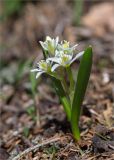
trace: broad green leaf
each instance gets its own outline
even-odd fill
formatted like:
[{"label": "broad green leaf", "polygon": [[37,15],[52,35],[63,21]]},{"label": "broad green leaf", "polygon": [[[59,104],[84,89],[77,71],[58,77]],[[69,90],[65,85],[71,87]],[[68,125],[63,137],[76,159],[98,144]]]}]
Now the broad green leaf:
[{"label": "broad green leaf", "polygon": [[81,107],[84,97],[88,82],[90,75],[92,64],[92,48],[90,47],[88,47],[85,51],[81,60],[78,73],[77,78],[77,80],[75,88],[73,101],[72,105],[71,118],[71,125],[73,134],[75,138],[75,139],[79,140],[80,138],[80,134],[78,125],[79,121],[80,114],[81,110]]}]

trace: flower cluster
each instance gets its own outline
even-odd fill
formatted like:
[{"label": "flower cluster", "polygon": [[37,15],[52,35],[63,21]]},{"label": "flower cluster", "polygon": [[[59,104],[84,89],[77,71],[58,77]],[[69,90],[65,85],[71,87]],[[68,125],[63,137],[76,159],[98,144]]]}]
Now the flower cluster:
[{"label": "flower cluster", "polygon": [[59,67],[63,67],[66,68],[70,66],[74,61],[82,56],[84,52],[83,51],[75,55],[75,53],[74,52],[77,46],[78,45],[74,45],[72,48],[69,43],[70,42],[65,41],[65,40],[60,42],[59,44],[59,37],[57,37],[54,39],[52,39],[48,36],[47,35],[45,42],[40,41],[40,43],[45,53],[46,51],[48,54],[46,58],[46,60],[42,60],[38,63],[37,63],[38,65],[36,69],[30,70],[33,72],[37,72],[36,77],[37,79],[41,74],[46,73],[52,76],[56,75],[54,74],[55,70]]}]

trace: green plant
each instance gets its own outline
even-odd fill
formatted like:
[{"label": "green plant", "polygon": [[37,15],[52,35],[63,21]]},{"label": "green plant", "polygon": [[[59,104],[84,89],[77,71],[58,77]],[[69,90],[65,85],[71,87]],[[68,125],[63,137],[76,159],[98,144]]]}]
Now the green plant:
[{"label": "green plant", "polygon": [[47,148],[46,147],[45,153],[50,154],[56,155],[54,154],[59,150],[58,145],[57,147],[54,143],[53,145]]},{"label": "green plant", "polygon": [[39,82],[40,81],[36,81],[35,78],[35,74],[31,73],[30,74],[30,78],[31,88],[31,92],[32,94],[31,95],[34,101],[34,106],[32,106],[32,110],[30,107],[29,113],[27,109],[27,111],[33,120],[36,122],[37,126],[40,126],[40,120],[39,111],[37,105],[38,105],[37,98],[37,86]]},{"label": "green plant", "polygon": [[18,65],[17,64],[17,69],[15,75],[15,84],[18,84],[20,80],[21,80],[25,73],[26,75],[27,71],[27,67],[29,66],[30,68],[31,63],[31,59],[27,61],[20,61]]},{"label": "green plant", "polygon": [[74,24],[76,25],[80,25],[81,18],[83,10],[84,2],[84,0],[75,0],[74,3]]},{"label": "green plant", "polygon": [[28,137],[30,133],[30,129],[28,127],[24,127],[23,130],[23,135],[26,137]]},{"label": "green plant", "polygon": [[37,93],[37,86],[39,81],[36,81],[35,78],[35,74],[34,73],[30,73],[30,79],[31,87],[32,97],[34,98]]},{"label": "green plant", "polygon": [[22,0],[4,0],[3,3],[3,11],[1,19],[6,19],[11,16],[15,14],[19,13],[23,5]]},{"label": "green plant", "polygon": [[27,108],[27,112],[30,117],[31,117],[33,121],[36,121],[37,117],[36,118],[36,113],[35,106],[31,106]]},{"label": "green plant", "polygon": [[19,63],[11,63],[7,65],[6,63],[1,61],[0,65],[1,77],[1,82],[4,83],[4,82],[7,83],[14,85],[16,87],[25,74],[28,74],[26,73],[30,70],[27,70],[29,65],[29,69],[31,66],[31,60],[27,60],[29,61],[19,61]]},{"label": "green plant", "polygon": [[[56,39],[51,39],[50,37],[46,37],[46,41],[44,42],[40,42],[41,46],[43,47],[44,53],[44,60],[41,60],[38,64],[37,68],[36,68],[30,71],[35,72],[37,72],[36,77],[37,78],[43,74],[45,73],[46,74],[50,75],[51,78],[55,88],[56,92],[59,97],[62,104],[66,113],[68,119],[71,124],[72,131],[75,139],[79,140],[80,138],[80,134],[78,125],[81,109],[81,107],[84,97],[88,82],[90,75],[92,63],[92,49],[93,48],[89,47],[85,50],[75,55],[74,51],[75,52],[77,45],[70,47],[70,43],[66,41],[62,41],[60,44],[58,36]],[[72,72],[71,66],[73,62],[78,59],[80,60],[79,70],[78,71],[76,82],[75,81]],[[66,73],[65,75],[66,72],[69,80],[69,86],[65,79]]]}]

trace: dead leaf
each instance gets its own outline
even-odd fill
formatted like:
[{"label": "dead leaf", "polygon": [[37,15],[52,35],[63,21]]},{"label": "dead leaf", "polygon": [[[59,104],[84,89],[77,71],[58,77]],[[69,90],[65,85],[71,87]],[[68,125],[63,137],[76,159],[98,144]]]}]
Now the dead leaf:
[{"label": "dead leaf", "polygon": [[114,32],[114,2],[110,3],[106,2],[106,3],[99,4],[94,6],[90,9],[89,13],[88,13],[83,17],[82,22],[83,24],[91,29],[95,35],[102,37],[108,32]]},{"label": "dead leaf", "polygon": [[2,148],[0,148],[0,160],[7,160],[9,156],[8,152],[4,149]]}]

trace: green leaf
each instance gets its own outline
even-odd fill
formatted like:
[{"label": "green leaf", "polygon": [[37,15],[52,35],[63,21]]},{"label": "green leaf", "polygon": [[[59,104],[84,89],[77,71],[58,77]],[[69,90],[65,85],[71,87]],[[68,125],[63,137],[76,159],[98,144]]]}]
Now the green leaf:
[{"label": "green leaf", "polygon": [[20,12],[22,7],[24,3],[23,4],[21,0],[11,0],[13,1],[9,0],[4,0],[3,3],[3,17],[5,18],[9,18],[7,17],[14,15],[12,14],[19,13]]},{"label": "green leaf", "polygon": [[30,73],[30,77],[31,87],[32,95],[34,98],[36,93],[37,89],[36,91],[38,82],[35,77],[35,73]]},{"label": "green leaf", "polygon": [[74,93],[74,85],[75,85],[72,72],[71,67],[70,66],[66,68],[70,82],[70,86],[69,91],[70,95],[69,93],[70,99],[71,102],[70,102],[72,106],[72,102]]},{"label": "green leaf", "polygon": [[48,51],[44,50],[46,51],[42,50],[43,52],[44,59],[46,59],[47,58],[49,54]]},{"label": "green leaf", "polygon": [[27,69],[30,69],[32,59],[29,60],[25,61],[23,61],[23,60],[19,62],[17,70],[15,76],[15,84],[19,84],[18,83],[20,80],[20,78],[21,80],[25,73],[26,73],[30,70]]},{"label": "green leaf", "polygon": [[28,115],[32,118],[32,120],[36,121],[37,117],[36,116],[36,111],[35,106],[32,106],[28,107],[26,111],[27,111]]},{"label": "green leaf", "polygon": [[24,136],[27,137],[28,137],[30,133],[30,129],[28,127],[24,127],[23,132]]},{"label": "green leaf", "polygon": [[67,115],[68,120],[70,121],[71,117],[71,106],[69,101],[64,90],[62,86],[61,81],[53,77],[52,76],[52,80],[54,84],[55,89],[57,93],[62,104]]},{"label": "green leaf", "polygon": [[80,133],[78,125],[79,121],[80,114],[81,110],[81,107],[84,97],[88,82],[90,75],[92,64],[92,48],[90,47],[88,47],[85,51],[81,60],[78,73],[77,80],[75,88],[73,101],[72,105],[71,118],[71,125],[73,134],[75,138],[75,139],[79,140],[80,138]]},{"label": "green leaf", "polygon": [[75,0],[74,3],[74,24],[76,25],[80,25],[81,19],[82,14],[84,5],[84,0]]}]

